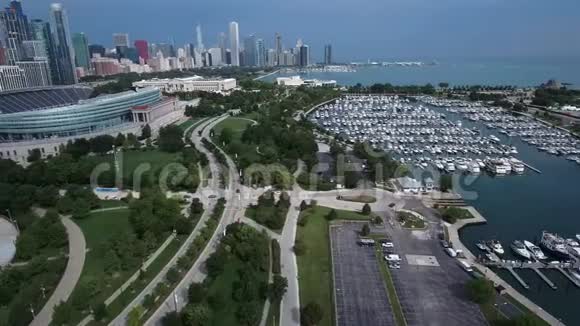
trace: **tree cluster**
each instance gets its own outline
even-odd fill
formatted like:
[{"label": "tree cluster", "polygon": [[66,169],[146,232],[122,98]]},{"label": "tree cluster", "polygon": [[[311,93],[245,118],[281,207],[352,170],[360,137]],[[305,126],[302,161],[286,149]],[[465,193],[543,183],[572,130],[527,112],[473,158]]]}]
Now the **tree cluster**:
[{"label": "tree cluster", "polygon": [[246,215],[260,224],[264,225],[273,230],[280,230],[283,228],[287,213],[290,206],[290,200],[289,196],[285,191],[281,194],[278,201],[275,200],[274,194],[271,190],[261,195],[258,199],[258,204],[249,206]]}]

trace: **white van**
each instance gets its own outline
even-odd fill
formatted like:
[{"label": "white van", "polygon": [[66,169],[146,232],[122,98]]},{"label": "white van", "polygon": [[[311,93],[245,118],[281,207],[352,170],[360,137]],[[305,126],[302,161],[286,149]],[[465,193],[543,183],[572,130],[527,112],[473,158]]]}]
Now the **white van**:
[{"label": "white van", "polygon": [[461,267],[467,272],[469,273],[473,272],[473,269],[469,263],[463,260],[459,260],[458,262]]}]

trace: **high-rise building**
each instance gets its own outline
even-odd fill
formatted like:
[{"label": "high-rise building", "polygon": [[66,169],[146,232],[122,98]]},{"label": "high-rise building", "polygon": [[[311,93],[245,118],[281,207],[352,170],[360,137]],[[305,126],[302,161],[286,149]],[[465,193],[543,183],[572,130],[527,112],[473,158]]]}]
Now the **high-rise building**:
[{"label": "high-rise building", "polygon": [[226,35],[224,32],[221,32],[218,36],[218,45],[221,51],[221,55],[222,61],[224,61],[226,57],[226,52],[227,48],[226,41],[227,40]]},{"label": "high-rise building", "polygon": [[53,83],[54,83],[58,70],[57,65],[58,61],[56,56],[54,43],[53,41],[53,37],[49,23],[43,21],[39,19],[33,19],[30,23],[31,36],[34,40],[43,42],[47,56],[49,64],[50,69],[50,73]]},{"label": "high-rise building", "polygon": [[244,60],[245,66],[257,66],[256,61],[257,61],[256,57],[257,53],[256,48],[256,39],[254,34],[252,34],[244,39]]},{"label": "high-rise building", "polygon": [[283,49],[282,48],[282,39],[280,34],[276,32],[275,37],[275,41],[276,59],[276,65],[281,65],[280,61]]},{"label": "high-rise building", "polygon": [[43,41],[35,40],[27,40],[22,42],[23,58],[27,60],[33,60],[37,59],[42,60],[42,59],[47,60],[48,56],[45,45]]},{"label": "high-rise building", "polygon": [[89,70],[91,65],[90,64],[90,59],[88,46],[88,42],[87,38],[84,33],[75,33],[72,35],[72,39],[75,55],[75,61],[76,67],[81,67],[85,69],[85,70]]},{"label": "high-rise building", "polygon": [[22,44],[23,41],[31,39],[27,17],[23,12],[20,1],[11,1],[10,6],[3,11],[0,11],[0,30],[3,30],[0,34],[3,39],[0,42],[5,49],[8,64],[14,65],[18,61],[24,59]]},{"label": "high-rise building", "polygon": [[263,39],[257,39],[256,42],[256,66],[261,67],[267,66],[266,65],[266,51]]},{"label": "high-rise building", "polygon": [[53,3],[50,7],[50,25],[53,37],[55,52],[57,71],[53,78],[57,82],[54,84],[73,84],[77,82],[74,66],[74,58],[75,56],[71,38],[67,14],[61,3]]},{"label": "high-rise building", "polygon": [[205,49],[203,42],[203,38],[202,33],[201,26],[199,23],[196,27],[196,38],[197,42],[196,44],[198,49],[202,51]]},{"label": "high-rise building", "polygon": [[299,49],[299,65],[303,67],[305,67],[309,65],[310,63],[310,50],[308,45],[304,44],[302,44]]},{"label": "high-rise building", "polygon": [[239,48],[239,26],[237,22],[230,22],[229,27],[230,48],[231,54],[231,65],[234,66],[238,66],[240,65]]},{"label": "high-rise building", "polygon": [[210,58],[211,62],[211,66],[219,66],[223,64],[223,60],[221,56],[221,49],[219,48],[210,48],[208,51]]},{"label": "high-rise building", "polygon": [[92,44],[88,46],[89,54],[89,55],[91,59],[95,57],[95,54],[97,54],[102,57],[106,56],[105,55],[105,50],[104,46],[97,44]]},{"label": "high-rise building", "polygon": [[331,44],[326,44],[324,47],[324,63],[325,65],[329,65],[332,64],[332,48]]},{"label": "high-rise building", "polygon": [[52,84],[48,60],[46,58],[42,60],[28,61],[20,61],[15,64],[23,71],[26,81],[26,87],[41,87],[53,85]]},{"label": "high-rise building", "polygon": [[149,58],[149,51],[148,42],[145,40],[136,40],[134,43],[134,45],[137,50],[138,56],[144,60],[146,63]]},{"label": "high-rise building", "polygon": [[266,65],[270,67],[275,66],[276,64],[276,50],[274,49],[268,49],[267,56],[267,61]]},{"label": "high-rise building", "polygon": [[126,33],[114,33],[113,36],[113,43],[114,47],[129,47],[129,35]]},{"label": "high-rise building", "polygon": [[173,55],[173,48],[171,44],[164,43],[161,43],[157,44],[157,51],[161,51],[163,53],[163,57],[165,58],[172,57]]},{"label": "high-rise building", "polygon": [[18,89],[26,88],[27,86],[25,74],[23,69],[17,66],[8,65],[0,66],[0,92],[3,91]]}]

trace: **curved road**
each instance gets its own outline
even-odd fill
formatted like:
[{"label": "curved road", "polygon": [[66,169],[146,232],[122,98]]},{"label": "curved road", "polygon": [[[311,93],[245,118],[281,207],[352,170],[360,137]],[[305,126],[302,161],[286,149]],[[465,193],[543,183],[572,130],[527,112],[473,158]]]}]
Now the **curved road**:
[{"label": "curved road", "polygon": [[84,264],[86,252],[86,242],[81,229],[68,217],[61,217],[61,220],[65,227],[68,235],[69,247],[69,255],[67,265],[63,275],[57,287],[40,312],[36,316],[30,325],[33,326],[45,326],[51,324],[54,307],[62,301],[67,301],[75,287],[80,277]]},{"label": "curved road", "polygon": [[[224,212],[216,230],[209,242],[192,267],[178,285],[174,291],[162,304],[145,323],[144,325],[161,325],[161,320],[167,313],[175,310],[180,311],[187,303],[187,290],[190,284],[194,282],[200,282],[204,280],[206,276],[203,265],[207,258],[217,249],[222,234],[225,232],[227,225],[239,220],[243,217],[246,205],[242,202],[241,195],[236,191],[240,189],[240,180],[234,163],[229,156],[223,153],[227,159],[227,167],[220,167],[214,155],[205,149],[201,143],[202,136],[210,141],[209,133],[212,128],[219,123],[229,117],[229,115],[223,115],[218,118],[207,122],[199,126],[192,135],[192,139],[197,148],[206,154],[210,162],[210,166],[214,182],[211,188],[207,190],[207,194],[214,194],[219,193],[218,197],[223,197],[227,200]],[[226,189],[220,189],[217,183],[219,179],[217,176],[220,168],[223,172],[227,168],[228,178],[228,184]],[[197,134],[198,130],[203,130],[201,138]]]}]

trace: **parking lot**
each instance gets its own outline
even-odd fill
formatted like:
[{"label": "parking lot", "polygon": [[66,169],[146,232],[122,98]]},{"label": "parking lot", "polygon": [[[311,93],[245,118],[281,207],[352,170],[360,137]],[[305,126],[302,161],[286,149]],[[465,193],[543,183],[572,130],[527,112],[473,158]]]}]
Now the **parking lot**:
[{"label": "parking lot", "polygon": [[[457,260],[447,256],[439,243],[436,229],[432,224],[430,229],[426,231],[411,231],[395,227],[387,232],[391,235],[395,246],[394,251],[402,257],[400,269],[390,270],[403,311],[409,326],[422,325],[469,326],[488,325],[478,306],[470,301],[467,297],[464,284],[471,278],[458,264]],[[429,215],[424,210],[423,215]]]},{"label": "parking lot", "polygon": [[361,229],[362,223],[345,223],[340,226],[332,226],[330,230],[333,267],[336,315],[336,326],[387,326],[394,325],[393,315],[375,254],[374,246],[363,247],[357,244],[358,236],[357,232]]}]

